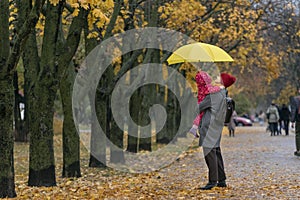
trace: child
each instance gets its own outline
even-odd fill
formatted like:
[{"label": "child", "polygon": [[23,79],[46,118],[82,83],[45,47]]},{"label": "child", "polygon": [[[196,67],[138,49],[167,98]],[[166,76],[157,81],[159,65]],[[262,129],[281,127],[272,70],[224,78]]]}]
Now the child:
[{"label": "child", "polygon": [[[211,77],[205,72],[201,71],[196,74],[195,79],[197,84],[198,90],[198,104],[209,94],[218,92],[219,91],[223,88],[227,88],[233,84],[234,82],[235,84],[236,79],[235,77],[231,75],[226,73],[222,73],[220,74],[221,78],[221,86],[215,86],[211,85],[212,81]],[[204,113],[205,112],[201,112],[195,119],[193,123],[193,125],[189,132],[193,134],[195,137],[199,137],[197,130]]]},{"label": "child", "polygon": [[[197,84],[198,92],[197,99],[198,97],[198,104],[209,94],[218,92],[221,88],[219,86],[215,86],[211,85],[212,81],[211,77],[205,72],[203,71],[201,71],[196,74],[195,79]],[[203,116],[204,112],[201,112],[195,119],[193,123],[193,125],[189,132],[192,133],[195,137],[199,137],[199,135],[197,131],[198,129],[198,127]]]}]

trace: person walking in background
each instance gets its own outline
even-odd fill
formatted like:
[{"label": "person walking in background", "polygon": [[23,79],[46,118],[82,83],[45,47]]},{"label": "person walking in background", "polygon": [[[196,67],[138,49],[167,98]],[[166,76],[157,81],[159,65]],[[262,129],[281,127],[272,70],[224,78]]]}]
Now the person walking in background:
[{"label": "person walking in background", "polygon": [[265,115],[265,114],[261,109],[258,116],[259,125],[262,126],[264,125]]},{"label": "person walking in background", "polygon": [[[233,76],[227,73],[224,73],[224,72],[220,74],[221,80],[221,84],[225,87],[226,95],[227,96],[228,96],[228,92],[227,88],[234,84],[236,81],[236,77]],[[234,121],[234,117],[238,116],[235,110],[235,101],[231,101],[233,102],[233,111],[231,116],[230,117],[229,123],[226,124],[229,132],[229,136],[232,137],[230,136],[234,137],[235,129],[236,125]]]},{"label": "person walking in background", "polygon": [[289,109],[286,104],[282,104],[281,111],[281,119],[283,123],[283,127],[285,131],[285,134],[286,136],[289,135],[289,129],[290,115],[291,113]]},{"label": "person walking in background", "polygon": [[227,126],[229,133],[229,137],[232,137],[230,136],[234,137],[236,125],[234,121],[234,117],[238,116],[237,115],[236,111],[234,110],[230,119],[230,121],[227,125]]},{"label": "person walking in background", "polygon": [[[299,96],[293,97],[290,98],[291,108],[291,118],[292,126],[293,128],[295,123],[295,136],[296,150],[293,155],[300,156],[300,95]],[[300,94],[300,88],[298,88],[298,93]]]},{"label": "person walking in background", "polygon": [[281,131],[282,129],[282,116],[281,109],[276,103],[275,105],[278,111],[279,115],[279,119],[277,123],[277,127],[276,125],[277,129],[277,132],[276,130],[277,134],[278,135],[282,135]]},{"label": "person walking in background", "polygon": [[275,136],[275,134],[278,130],[278,125],[279,115],[277,107],[276,107],[274,102],[272,102],[270,106],[268,108],[266,113],[267,113],[268,122],[270,127],[271,135],[271,136]]}]

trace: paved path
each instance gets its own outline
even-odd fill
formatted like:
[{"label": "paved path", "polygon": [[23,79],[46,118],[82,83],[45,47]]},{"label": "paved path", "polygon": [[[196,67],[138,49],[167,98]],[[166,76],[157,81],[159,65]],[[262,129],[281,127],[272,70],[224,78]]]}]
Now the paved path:
[{"label": "paved path", "polygon": [[207,181],[207,170],[201,149],[192,152],[187,156],[168,168],[161,171],[161,176],[164,177],[165,181],[170,183],[170,188],[186,191],[189,195],[185,196],[194,199],[248,199],[252,198],[257,199],[300,199],[300,158],[293,155],[295,148],[295,136],[293,132],[288,136],[271,136],[265,132],[265,127],[237,127],[237,132],[236,137],[223,136],[221,145],[225,166],[225,170],[227,174],[227,180],[229,187],[226,189],[219,189],[212,191],[202,192],[195,192],[197,187],[205,185]]},{"label": "paved path", "polygon": [[[287,199],[296,200],[300,199],[300,157],[295,157],[293,153],[295,149],[295,136],[292,132],[290,136],[278,136],[272,137],[265,131],[265,127],[237,127],[236,137],[230,138],[228,134],[224,134],[221,144],[225,163],[225,170],[227,174],[227,182],[230,187],[224,188],[218,188],[208,191],[203,191],[196,188],[207,184],[207,168],[203,156],[201,148],[197,148],[197,140],[194,141],[195,146],[186,153],[173,163],[157,172],[153,172],[144,174],[138,174],[124,173],[108,169],[99,169],[87,167],[88,163],[88,154],[83,155],[82,166],[82,171],[83,177],[70,181],[57,176],[58,187],[51,187],[33,188],[27,186],[28,152],[28,144],[17,144],[15,150],[16,160],[16,182],[18,199],[107,199],[111,200],[138,199],[154,200],[161,199],[173,200],[178,199],[234,199],[238,200],[243,199],[276,199],[283,200]],[[61,172],[62,155],[57,153],[57,173]],[[61,149],[61,139],[56,141],[56,147]]]}]

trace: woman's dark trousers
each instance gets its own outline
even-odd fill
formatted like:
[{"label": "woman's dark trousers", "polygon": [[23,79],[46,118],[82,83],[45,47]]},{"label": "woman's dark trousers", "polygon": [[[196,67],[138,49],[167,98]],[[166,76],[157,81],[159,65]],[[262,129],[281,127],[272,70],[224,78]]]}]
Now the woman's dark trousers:
[{"label": "woman's dark trousers", "polygon": [[226,177],[224,169],[224,165],[220,147],[212,148],[205,148],[204,146],[203,150],[204,156],[205,154],[205,159],[207,166],[209,170],[208,174],[209,182],[211,183],[215,183],[223,181],[225,181]]}]

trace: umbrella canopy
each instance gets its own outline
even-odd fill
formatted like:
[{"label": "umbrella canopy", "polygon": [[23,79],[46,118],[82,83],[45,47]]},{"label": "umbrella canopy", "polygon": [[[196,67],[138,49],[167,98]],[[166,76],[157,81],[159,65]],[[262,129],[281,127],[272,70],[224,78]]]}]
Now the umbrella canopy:
[{"label": "umbrella canopy", "polygon": [[183,46],[176,50],[167,60],[168,64],[173,64],[185,62],[230,62],[234,61],[231,56],[222,49],[219,47],[210,44],[198,42],[199,43],[194,43],[186,45]]}]

